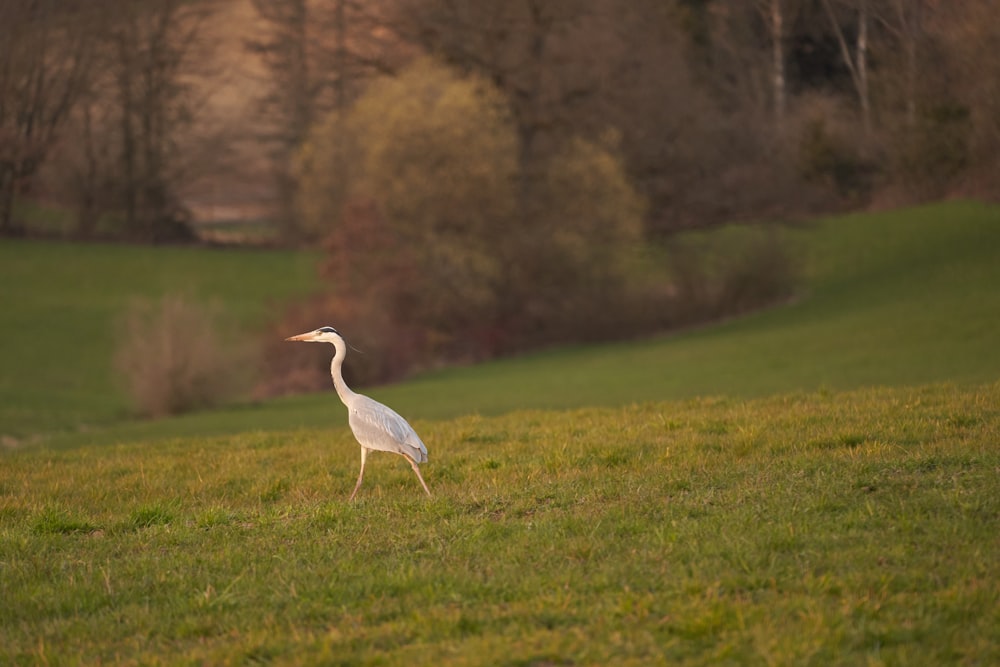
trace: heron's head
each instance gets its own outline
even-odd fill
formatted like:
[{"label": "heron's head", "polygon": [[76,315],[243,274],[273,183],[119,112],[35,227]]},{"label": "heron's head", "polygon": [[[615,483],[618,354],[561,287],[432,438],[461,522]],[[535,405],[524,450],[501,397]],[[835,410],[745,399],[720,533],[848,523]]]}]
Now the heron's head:
[{"label": "heron's head", "polygon": [[285,341],[316,342],[334,343],[338,341],[343,342],[343,338],[335,328],[328,326],[324,326],[313,331],[286,338]]}]

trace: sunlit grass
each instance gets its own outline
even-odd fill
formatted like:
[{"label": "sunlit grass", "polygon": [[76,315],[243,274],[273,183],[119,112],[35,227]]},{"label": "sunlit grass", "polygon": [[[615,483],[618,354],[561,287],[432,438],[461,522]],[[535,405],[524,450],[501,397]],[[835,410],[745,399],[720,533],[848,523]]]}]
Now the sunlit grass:
[{"label": "sunlit grass", "polygon": [[796,393],[755,400],[713,398],[556,412],[538,411],[414,423],[431,450],[424,472],[434,496],[427,500],[405,462],[391,455],[373,455],[357,502],[346,503],[359,465],[358,447],[345,428],[86,446],[58,452],[34,447],[7,454],[0,472],[0,662],[382,664],[992,664],[1000,659],[994,633],[1000,619],[1000,448],[1000,384],[970,388],[939,386],[846,393]]}]

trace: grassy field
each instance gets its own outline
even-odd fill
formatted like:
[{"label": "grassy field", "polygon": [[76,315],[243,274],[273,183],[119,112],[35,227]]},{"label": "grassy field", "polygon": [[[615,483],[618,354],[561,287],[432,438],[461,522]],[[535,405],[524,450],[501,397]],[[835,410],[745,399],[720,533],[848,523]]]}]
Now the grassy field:
[{"label": "grassy field", "polygon": [[[562,409],[588,405],[621,406],[635,402],[715,395],[750,398],[797,390],[844,390],[872,386],[902,386],[946,381],[969,384],[989,383],[1000,378],[1000,347],[996,343],[1000,322],[1000,207],[970,202],[952,202],[905,210],[827,219],[791,233],[809,274],[800,297],[791,304],[714,327],[641,341],[555,350],[468,368],[445,369],[396,386],[371,389],[370,393],[410,416],[442,420],[471,413],[493,415],[524,408]],[[4,282],[13,315],[24,322],[15,329],[0,326],[5,367],[16,370],[0,379],[1,432],[17,434],[59,431],[41,440],[59,445],[344,425],[344,413],[332,392],[237,407],[157,422],[121,421],[125,403],[110,379],[111,317],[134,291],[156,292],[175,280],[200,293],[217,293],[243,317],[258,316],[280,296],[310,289],[312,260],[287,254],[143,250],[131,261],[123,248],[99,248],[70,260],[71,250],[30,245],[6,252],[23,263],[17,279]],[[152,285],[128,280],[141,266],[153,267]],[[31,273],[66,277],[38,282]],[[62,321],[75,322],[72,336],[63,331]],[[79,286],[72,293],[61,292],[67,281]],[[351,323],[333,323],[349,335]],[[72,275],[91,276],[97,286]]]},{"label": "grassy field", "polygon": [[235,319],[252,325],[281,297],[311,289],[312,259],[298,255],[15,243],[0,244],[0,292],[7,317],[0,329],[0,433],[69,432],[4,452],[0,465],[0,664],[423,664],[494,665],[660,664],[973,665],[1000,664],[1000,349],[1000,208],[953,202],[911,210],[827,220],[797,233],[809,274],[808,288],[795,303],[723,325],[654,340],[552,351],[477,367],[443,371],[371,392],[411,417],[431,450],[423,472],[435,496],[428,500],[401,458],[373,455],[357,502],[345,503],[358,471],[359,453],[332,392],[153,422],[119,421],[124,407],[107,372],[115,317],[128,298],[183,288],[224,301]]},{"label": "grassy field", "polygon": [[17,241],[0,241],[0,305],[3,311],[0,340],[0,435],[17,440],[39,432],[72,431],[116,422],[126,417],[127,402],[114,379],[111,362],[116,339],[115,329],[131,300],[177,293],[221,307],[228,318],[248,328],[252,337],[265,316],[290,296],[306,293],[316,286],[314,255],[272,251],[157,247]]},{"label": "grassy field", "polygon": [[432,451],[424,473],[435,496],[428,500],[401,458],[374,455],[357,502],[346,504],[358,463],[357,448],[345,429],[184,438],[159,443],[86,446],[60,452],[27,447],[5,455],[0,478],[0,662],[7,664],[543,665],[628,664],[986,665],[1000,663],[1000,447],[1000,384],[786,394],[753,400],[717,398],[415,422]]}]

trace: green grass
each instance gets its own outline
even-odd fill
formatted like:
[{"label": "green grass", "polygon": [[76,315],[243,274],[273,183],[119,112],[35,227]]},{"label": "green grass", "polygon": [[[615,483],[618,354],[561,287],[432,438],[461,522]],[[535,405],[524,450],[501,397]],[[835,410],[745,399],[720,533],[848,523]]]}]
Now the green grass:
[{"label": "green grass", "polygon": [[126,418],[127,402],[112,373],[116,326],[130,301],[136,298],[157,298],[168,293],[178,293],[221,307],[226,316],[252,332],[290,296],[304,294],[315,287],[315,255],[273,251],[192,248],[18,241],[0,242],[0,306],[4,310],[0,331],[0,435],[19,438],[39,432],[89,428]]},{"label": "green grass", "polygon": [[445,370],[371,392],[412,418],[431,451],[423,472],[435,496],[427,500],[405,462],[389,454],[372,456],[357,503],[345,503],[357,475],[358,452],[333,391],[153,422],[120,421],[124,405],[108,374],[115,316],[132,296],[182,290],[219,298],[235,319],[253,326],[281,297],[310,290],[314,258],[281,253],[6,243],[0,245],[0,301],[7,317],[0,326],[0,433],[35,435],[39,444],[4,452],[0,475],[0,664],[320,664],[364,665],[789,664],[1000,664],[1000,381],[1000,208],[961,202],[828,220],[795,233],[810,272],[806,290],[795,303],[718,326],[652,340],[550,351],[472,368]]},{"label": "green grass", "polygon": [[26,447],[5,455],[0,480],[0,662],[6,664],[151,664],[400,665],[749,664],[884,665],[997,664],[1000,660],[1000,474],[1000,383],[971,387],[937,385],[912,388],[786,394],[762,399],[711,398],[553,412],[531,411],[415,424],[431,447],[424,473],[435,496],[428,500],[402,459],[388,455],[372,456],[358,502],[346,503],[358,466],[358,449],[345,429],[187,438],[160,442],[86,446],[64,451]]},{"label": "green grass", "polygon": [[796,241],[809,272],[805,291],[794,303],[721,325],[650,340],[606,346],[568,349],[467,369],[446,370],[383,393],[401,405],[412,404],[417,414],[434,414],[436,405],[446,404],[448,392],[477,398],[486,414],[524,407],[571,407],[579,405],[620,405],[635,401],[717,395],[752,397],[799,389],[848,389],[869,386],[898,386],[939,381],[990,382],[1000,378],[1000,352],[996,332],[1000,330],[1000,207],[961,202],[885,213],[850,216],[822,221],[800,232]]},{"label": "green grass", "polygon": [[42,203],[30,199],[15,197],[13,204],[13,218],[16,224],[32,233],[54,235],[67,234],[73,231],[75,224],[73,213],[65,207]]},{"label": "green grass", "polygon": [[[567,408],[715,395],[753,397],[788,391],[906,385],[946,381],[976,384],[1000,379],[1000,347],[995,343],[1000,324],[1000,207],[972,202],[951,202],[903,210],[826,219],[790,234],[809,276],[796,302],[718,326],[648,340],[555,350],[478,366],[428,373],[403,384],[369,391],[409,416],[442,419],[472,413],[491,415],[524,408]],[[343,410],[331,392],[233,408],[157,422],[122,422],[126,403],[113,382],[110,369],[114,317],[132,296],[180,289],[215,296],[242,321],[257,322],[280,298],[312,289],[314,257],[286,253],[12,243],[0,245],[0,300],[8,315],[1,329],[0,433],[60,444],[320,427],[344,424]],[[351,323],[333,323],[349,334]]]}]

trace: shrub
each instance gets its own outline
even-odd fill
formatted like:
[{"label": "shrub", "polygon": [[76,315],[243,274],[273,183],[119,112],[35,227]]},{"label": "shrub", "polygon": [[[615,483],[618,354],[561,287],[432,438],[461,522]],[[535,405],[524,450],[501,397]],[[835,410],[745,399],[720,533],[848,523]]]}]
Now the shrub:
[{"label": "shrub", "polygon": [[220,404],[237,396],[248,380],[249,356],[245,348],[225,341],[220,329],[217,311],[177,295],[166,295],[157,302],[136,301],[127,308],[119,328],[122,334],[115,356],[115,367],[125,385],[136,412],[142,416],[155,417],[177,414]]},{"label": "shrub", "polygon": [[[376,82],[345,117],[331,115],[313,132],[302,154],[300,206],[306,226],[325,238],[329,259],[323,270],[339,298],[375,301],[399,322],[418,322],[430,340],[447,337],[449,332],[489,319],[496,306],[496,290],[502,283],[503,263],[510,259],[504,238],[518,227],[514,214],[516,142],[502,99],[496,91],[479,80],[459,78],[446,67],[422,59],[397,76]],[[351,165],[348,175],[341,169],[344,162]]]},{"label": "shrub", "polygon": [[283,340],[287,336],[312,330],[323,325],[335,325],[352,347],[343,370],[346,381],[353,386],[364,386],[398,378],[419,367],[421,358],[419,343],[420,333],[403,322],[397,322],[391,313],[372,301],[338,297],[332,294],[315,296],[287,308],[266,333],[263,345],[262,378],[255,391],[257,396],[263,397],[330,389],[330,362],[335,350],[330,345],[292,345]]},{"label": "shrub", "polygon": [[778,228],[759,226],[734,226],[707,231],[692,232],[675,237],[666,245],[666,259],[672,287],[666,306],[671,312],[665,322],[669,326],[682,326],[739,314],[770,305],[792,296],[799,283],[801,266],[786,235]]},{"label": "shrub", "polygon": [[542,204],[529,239],[537,274],[531,277],[521,298],[525,310],[539,325],[519,334],[527,344],[542,344],[570,340],[595,340],[629,333],[634,289],[631,265],[641,238],[644,203],[627,178],[624,166],[615,151],[616,136],[610,133],[601,144],[575,138],[556,152],[548,163],[540,195]]},{"label": "shrub", "polygon": [[842,195],[847,195],[857,188],[855,181],[858,168],[855,159],[846,150],[842,144],[833,137],[822,119],[817,119],[807,123],[799,144],[799,168],[804,179],[808,182],[819,183],[830,188]]},{"label": "shrub", "polygon": [[538,344],[592,337],[598,325],[615,321],[614,307],[627,301],[627,256],[640,237],[643,207],[615,153],[613,134],[596,143],[576,138],[528,163],[504,98],[487,80],[462,76],[430,60],[420,60],[394,78],[377,81],[347,114],[330,116],[314,130],[300,157],[300,208],[308,228],[324,233],[328,259],[323,270],[332,287],[338,316],[332,323],[372,334],[362,344],[391,359],[387,367],[369,363],[370,379],[441,359],[471,361]]},{"label": "shrub", "polygon": [[899,133],[896,140],[896,169],[905,184],[924,198],[938,196],[947,191],[947,187],[960,175],[967,165],[970,151],[969,138],[973,129],[968,108],[958,104],[939,103],[922,110],[918,116],[916,125],[912,130]]},{"label": "shrub", "polygon": [[362,352],[351,353],[344,370],[351,384],[362,385],[388,381],[440,364],[471,362],[545,345],[629,337],[761,307],[792,294],[797,266],[777,232],[731,231],[682,241],[670,255],[670,268],[650,271],[649,250],[641,238],[646,202],[637,194],[618,155],[619,134],[612,131],[595,140],[572,137],[553,142],[537,155],[526,156],[504,99],[486,80],[462,77],[431,60],[421,60],[393,78],[375,83],[350,111],[328,116],[312,132],[299,157],[300,209],[306,224],[323,242],[326,258],[321,269],[331,291],[287,310],[270,334],[265,356],[265,380],[257,389],[267,395],[329,387],[329,348],[284,345],[282,338],[326,324],[338,327]]}]

